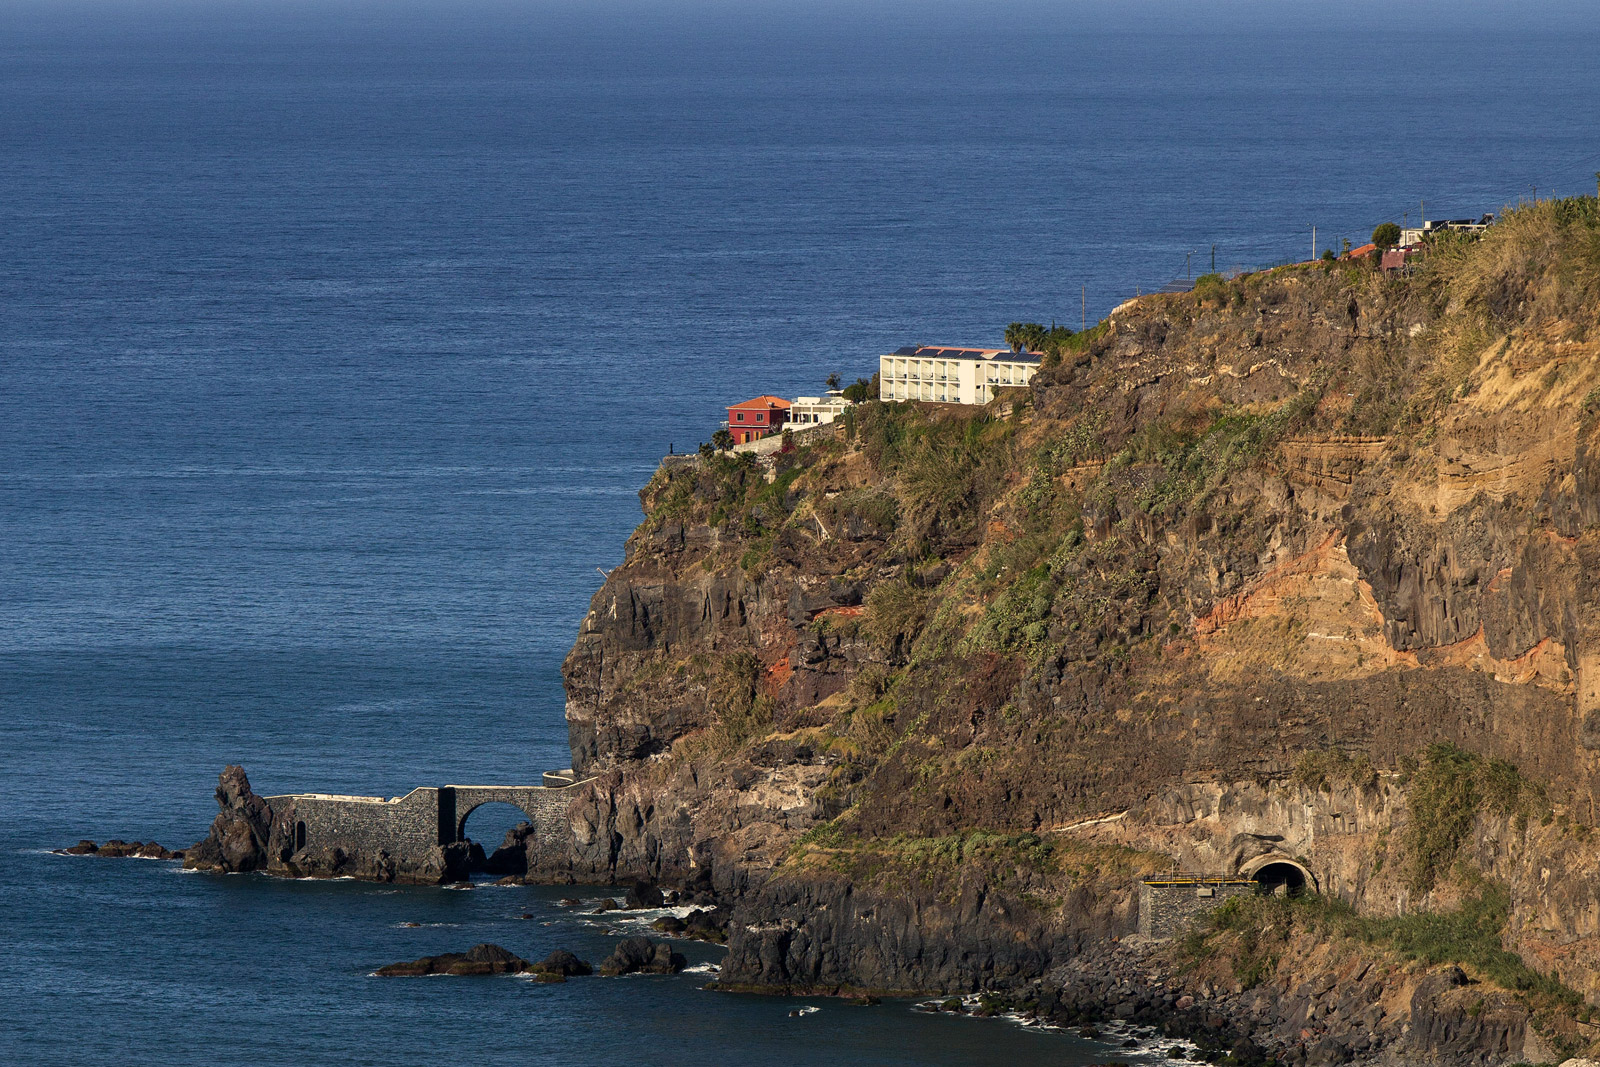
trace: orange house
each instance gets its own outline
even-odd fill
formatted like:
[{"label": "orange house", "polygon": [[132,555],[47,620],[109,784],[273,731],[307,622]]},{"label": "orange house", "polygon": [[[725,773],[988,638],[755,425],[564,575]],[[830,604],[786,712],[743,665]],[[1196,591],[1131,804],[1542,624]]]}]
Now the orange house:
[{"label": "orange house", "polygon": [[728,408],[728,427],[733,436],[735,444],[741,444],[758,439],[779,428],[787,421],[790,402],[775,396],[763,395]]}]

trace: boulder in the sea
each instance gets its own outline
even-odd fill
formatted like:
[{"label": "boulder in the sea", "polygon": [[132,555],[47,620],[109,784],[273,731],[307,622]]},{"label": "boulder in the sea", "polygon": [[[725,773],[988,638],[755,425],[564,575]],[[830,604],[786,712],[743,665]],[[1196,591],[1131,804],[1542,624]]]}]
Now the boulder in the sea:
[{"label": "boulder in the sea", "polygon": [[620,906],[614,898],[602,898],[594,910],[593,914],[600,914],[620,909]]},{"label": "boulder in the sea", "polygon": [[540,976],[558,976],[563,980],[568,977],[585,976],[593,973],[592,966],[568,950],[560,949],[551,953],[543,960],[533,964],[529,968],[530,972]]},{"label": "boulder in the sea", "polygon": [[534,827],[525,820],[507,832],[500,847],[496,848],[482,863],[482,869],[489,873],[518,878],[518,882],[506,884],[519,884],[529,871],[528,855],[531,845],[536,847],[537,837]]},{"label": "boulder in the sea", "polygon": [[687,965],[687,959],[681,954],[673,951],[670,945],[664,942],[655,942],[643,937],[634,937],[619,942],[612,953],[599,967],[600,975],[613,976],[635,973],[674,974],[681,972]]},{"label": "boulder in the sea", "polygon": [[252,871],[265,867],[268,860],[268,845],[272,838],[273,814],[265,800],[253,793],[243,767],[229,764],[221,774],[215,795],[220,809],[206,838],[187,851],[184,862],[186,868],[222,872]]},{"label": "boulder in the sea", "polygon": [[91,855],[98,852],[98,846],[93,840],[81,839],[77,845],[55,850],[57,854],[68,855]]},{"label": "boulder in the sea", "polygon": [[480,976],[520,973],[528,969],[528,962],[496,944],[484,943],[475,946],[465,953],[450,953],[387,965],[378,969],[375,974],[386,977],[443,974],[462,976]]},{"label": "boulder in the sea", "polygon": [[710,909],[698,909],[689,913],[684,920],[686,928],[684,934],[687,938],[717,943],[726,943],[728,936],[728,920],[726,912],[718,907]]},{"label": "boulder in the sea", "polygon": [[627,892],[625,907],[631,910],[650,909],[662,907],[665,901],[663,892],[659,887],[649,882],[641,880],[636,882]]}]

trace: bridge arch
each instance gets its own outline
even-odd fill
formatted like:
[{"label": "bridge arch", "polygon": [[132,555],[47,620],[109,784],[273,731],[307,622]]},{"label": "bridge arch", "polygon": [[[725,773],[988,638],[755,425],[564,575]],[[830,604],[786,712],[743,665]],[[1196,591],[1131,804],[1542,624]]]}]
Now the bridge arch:
[{"label": "bridge arch", "polygon": [[1240,872],[1244,877],[1255,879],[1265,887],[1274,888],[1283,885],[1290,894],[1307,888],[1316,893],[1322,891],[1318,881],[1310,869],[1291,857],[1278,854],[1267,854],[1250,860],[1241,865]]},{"label": "bridge arch", "polygon": [[467,841],[466,827],[469,817],[481,807],[491,804],[507,805],[521,811],[528,823],[537,830],[540,823],[531,805],[525,805],[512,800],[496,797],[488,797],[472,801],[467,806],[458,806],[455,841]]},{"label": "bridge arch", "polygon": [[490,803],[506,804],[519,810],[537,833],[542,834],[553,827],[549,809],[549,790],[542,787],[500,786],[447,786],[442,789],[440,829],[441,834],[451,834],[454,841],[464,840],[467,820],[476,809]]}]

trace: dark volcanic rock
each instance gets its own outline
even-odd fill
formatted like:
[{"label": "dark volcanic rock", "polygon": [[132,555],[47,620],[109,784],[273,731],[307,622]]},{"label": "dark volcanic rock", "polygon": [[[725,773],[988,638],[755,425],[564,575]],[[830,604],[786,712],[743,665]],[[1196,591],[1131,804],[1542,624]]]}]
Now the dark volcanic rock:
[{"label": "dark volcanic rock", "polygon": [[446,974],[460,976],[479,976],[520,973],[528,969],[528,962],[499,945],[484,943],[475,946],[465,953],[450,953],[387,965],[374,972],[379,976],[418,976],[436,974]]},{"label": "dark volcanic rock", "polygon": [[610,976],[634,973],[675,974],[683,970],[688,964],[684,956],[676,952],[665,942],[655,942],[641,936],[620,941],[613,952],[599,967],[599,974]]},{"label": "dark volcanic rock", "polygon": [[533,973],[545,975],[558,975],[562,977],[586,976],[594,973],[591,965],[580,959],[573,953],[563,948],[553,952],[543,960],[532,965],[529,969]]},{"label": "dark volcanic rock", "polygon": [[221,773],[216,795],[220,810],[212,824],[208,836],[185,852],[185,868],[226,873],[263,869],[267,864],[273,819],[271,810],[262,798],[253,793],[243,767],[229,764]]},{"label": "dark volcanic rock", "polygon": [[717,943],[726,943],[728,922],[726,915],[719,909],[696,909],[683,918],[670,915],[664,916],[651,924],[653,929],[668,935]]},{"label": "dark volcanic rock", "polygon": [[625,907],[633,910],[658,908],[663,906],[665,902],[664,894],[659,887],[649,882],[641,880],[636,882],[629,890],[626,896]]},{"label": "dark volcanic rock", "polygon": [[54,850],[55,854],[70,855],[92,855],[111,858],[181,859],[185,852],[169,850],[155,842],[125,842],[119,839],[110,839],[101,845],[84,838],[76,845],[67,848]]},{"label": "dark volcanic rock", "polygon": [[489,873],[511,877],[524,878],[529,872],[529,848],[537,843],[535,828],[525,821],[518,824],[506,833],[501,845],[483,861],[482,868]]}]

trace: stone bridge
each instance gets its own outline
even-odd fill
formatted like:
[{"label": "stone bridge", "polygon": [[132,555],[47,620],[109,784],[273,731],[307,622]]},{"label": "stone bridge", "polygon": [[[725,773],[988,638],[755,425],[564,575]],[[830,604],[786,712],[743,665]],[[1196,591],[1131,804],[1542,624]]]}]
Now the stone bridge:
[{"label": "stone bridge", "polygon": [[[534,828],[535,845],[528,859],[559,864],[567,855],[571,834],[566,808],[592,778],[577,780],[571,771],[546,773],[543,785],[450,785],[417,788],[402,796],[390,798],[309,793],[277,795],[264,798],[276,817],[289,824],[293,853],[337,848],[352,858],[369,859],[385,853],[403,868],[422,868],[435,850],[466,840],[465,824],[472,811],[487,803],[508,803],[521,810]],[[498,842],[488,842],[485,850],[492,852]]]}]

